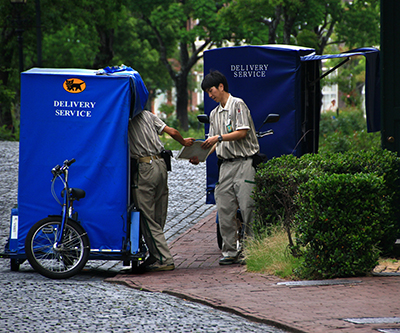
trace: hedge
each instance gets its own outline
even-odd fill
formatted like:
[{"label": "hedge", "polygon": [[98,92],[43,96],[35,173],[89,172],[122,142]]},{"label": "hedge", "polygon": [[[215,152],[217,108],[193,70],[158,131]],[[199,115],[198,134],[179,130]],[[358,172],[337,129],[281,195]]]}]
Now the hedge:
[{"label": "hedge", "polygon": [[[287,231],[292,250],[299,250],[292,241],[291,234],[299,225],[301,221],[295,217],[299,212],[299,206],[302,196],[301,187],[305,192],[303,185],[309,183],[313,184],[322,181],[326,182],[326,177],[336,177],[340,175],[348,175],[350,179],[344,178],[352,186],[359,185],[357,181],[351,178],[362,179],[362,173],[371,181],[377,181],[380,185],[380,199],[385,210],[378,220],[379,224],[378,241],[375,245],[383,254],[388,255],[392,252],[395,240],[399,234],[398,211],[397,203],[399,202],[399,172],[400,160],[395,153],[380,149],[375,150],[329,154],[306,154],[300,158],[290,155],[275,158],[260,166],[255,178],[256,185],[253,195],[255,202],[255,217],[253,225],[254,234],[258,237],[262,237],[271,225],[281,223]],[[339,215],[339,219],[344,219],[348,216],[352,216],[353,206],[346,205],[340,209],[347,214]],[[325,199],[324,203],[329,208],[328,212],[333,213],[336,209],[335,203]],[[302,203],[301,209],[304,219],[306,212]],[[361,191],[361,195],[369,196],[369,193]],[[326,191],[322,185],[320,188],[322,192]],[[326,193],[328,199],[333,193]],[[341,220],[337,223],[347,223]],[[337,250],[331,248],[331,252]],[[323,196],[317,197],[322,200]],[[349,203],[351,198],[347,198]],[[303,239],[301,244],[305,244]],[[364,269],[368,265],[363,265]]]},{"label": "hedge", "polygon": [[342,277],[363,275],[371,270],[377,265],[380,252],[377,246],[383,237],[388,226],[386,224],[390,215],[391,197],[386,195],[387,191],[383,177],[375,174],[327,174],[307,182],[299,186],[299,194],[295,199],[298,209],[295,216],[296,232],[296,242],[298,246],[303,248],[303,260],[302,264],[296,273],[301,277],[316,278],[325,278]]}]

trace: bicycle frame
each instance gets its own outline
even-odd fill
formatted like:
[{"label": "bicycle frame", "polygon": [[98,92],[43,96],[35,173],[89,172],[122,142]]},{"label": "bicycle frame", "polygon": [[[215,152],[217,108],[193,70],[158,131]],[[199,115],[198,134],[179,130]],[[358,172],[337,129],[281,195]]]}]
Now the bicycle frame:
[{"label": "bicycle frame", "polygon": [[52,170],[53,175],[52,186],[52,193],[56,200],[60,203],[54,192],[54,184],[56,179],[59,178],[63,183],[64,187],[63,191],[64,195],[62,195],[63,199],[62,208],[62,215],[61,231],[62,232],[58,233],[56,242],[54,245],[55,250],[59,248],[59,244],[63,244],[63,238],[65,233],[66,225],[68,218],[72,217],[73,210],[71,197],[70,189],[68,184],[69,166],[76,161],[72,158],[70,161],[66,160],[61,168],[58,164]]},{"label": "bicycle frame", "polygon": [[[72,204],[74,200],[79,200],[85,196],[85,192],[79,189],[69,188],[68,181],[68,167],[76,160],[64,161],[63,166],[56,165],[52,170],[53,177],[52,181],[51,190],[52,194],[56,200],[62,207],[62,215],[51,215],[35,223],[29,230],[25,240],[25,250],[27,258],[32,267],[44,276],[55,279],[61,279],[68,278],[76,274],[82,270],[90,256],[90,241],[86,231],[79,222],[69,217],[74,214]],[[64,188],[61,193],[63,199],[63,203],[60,202],[54,190],[54,184],[57,177],[63,182]]]}]

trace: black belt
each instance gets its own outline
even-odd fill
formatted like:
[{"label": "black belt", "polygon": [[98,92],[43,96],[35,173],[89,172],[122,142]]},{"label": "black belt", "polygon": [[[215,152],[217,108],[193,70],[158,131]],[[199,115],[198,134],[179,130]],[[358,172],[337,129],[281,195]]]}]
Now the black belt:
[{"label": "black belt", "polygon": [[243,160],[251,159],[253,157],[251,156],[248,156],[244,157],[233,158],[225,159],[219,159],[220,163],[228,162],[232,162],[236,161]]}]

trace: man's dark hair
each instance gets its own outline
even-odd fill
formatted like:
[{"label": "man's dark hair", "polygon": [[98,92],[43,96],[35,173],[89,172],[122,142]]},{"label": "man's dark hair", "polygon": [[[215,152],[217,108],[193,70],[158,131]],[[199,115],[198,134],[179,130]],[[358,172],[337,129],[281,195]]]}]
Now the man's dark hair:
[{"label": "man's dark hair", "polygon": [[201,84],[201,87],[203,91],[205,91],[213,87],[219,88],[218,87],[221,82],[222,83],[224,87],[224,91],[229,92],[228,87],[228,83],[226,77],[220,72],[216,70],[214,71],[210,71],[204,78]]}]

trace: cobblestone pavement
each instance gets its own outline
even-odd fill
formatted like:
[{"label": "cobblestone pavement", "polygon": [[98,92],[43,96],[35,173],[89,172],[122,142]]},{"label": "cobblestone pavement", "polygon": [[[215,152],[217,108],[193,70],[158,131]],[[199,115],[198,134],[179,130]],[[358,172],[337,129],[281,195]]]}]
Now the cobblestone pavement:
[{"label": "cobblestone pavement", "polygon": [[[56,330],[60,332],[267,332],[278,333],[284,331],[262,324],[248,321],[243,318],[199,304],[192,303],[166,294],[141,291],[104,282],[104,278],[115,276],[122,267],[122,263],[114,261],[90,261],[82,273],[67,280],[49,280],[34,272],[27,262],[21,264],[19,272],[12,272],[9,268],[9,259],[0,259],[0,275],[1,279],[0,290],[2,300],[0,304],[0,332],[52,332]],[[169,174],[170,196],[170,204],[166,229],[166,238],[171,242],[201,219],[214,211],[213,205],[205,205],[205,164],[188,168],[187,161],[173,161],[173,172]],[[0,253],[3,251],[9,232],[9,222],[11,209],[17,203],[18,142],[0,142]]]}]

